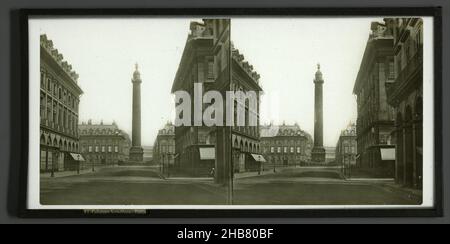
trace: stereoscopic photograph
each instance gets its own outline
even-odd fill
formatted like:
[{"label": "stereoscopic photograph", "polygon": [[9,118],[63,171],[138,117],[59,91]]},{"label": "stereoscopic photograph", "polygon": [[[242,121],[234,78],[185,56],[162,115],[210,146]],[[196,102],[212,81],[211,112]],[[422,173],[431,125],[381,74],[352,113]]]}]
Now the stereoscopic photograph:
[{"label": "stereoscopic photograph", "polygon": [[69,17],[30,18],[28,22],[29,79],[29,149],[27,207],[33,209],[288,209],[433,208],[434,192],[433,17],[415,16],[331,17],[166,17]]}]

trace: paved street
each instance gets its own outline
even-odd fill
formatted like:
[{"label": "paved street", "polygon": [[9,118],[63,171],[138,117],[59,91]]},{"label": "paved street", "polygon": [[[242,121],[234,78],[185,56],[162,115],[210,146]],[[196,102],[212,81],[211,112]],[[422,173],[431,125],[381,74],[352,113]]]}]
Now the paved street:
[{"label": "paved street", "polygon": [[[195,204],[208,205],[226,204],[226,188],[213,183],[212,179],[204,178],[199,179],[183,178],[176,178],[162,179],[157,172],[159,168],[134,166],[136,167],[121,167],[103,168],[93,173],[54,178],[41,177],[41,203],[52,205],[89,205],[93,204],[112,205],[131,204],[135,205],[148,204],[172,205],[176,204],[187,205]],[[261,175],[251,174],[235,178],[234,204],[281,205],[303,205],[354,204],[358,205],[375,204],[420,204],[420,197],[397,189],[391,180],[374,180],[360,179],[352,181],[342,179],[337,168],[312,167],[307,168],[292,168],[280,169],[275,173],[268,171]]]}]

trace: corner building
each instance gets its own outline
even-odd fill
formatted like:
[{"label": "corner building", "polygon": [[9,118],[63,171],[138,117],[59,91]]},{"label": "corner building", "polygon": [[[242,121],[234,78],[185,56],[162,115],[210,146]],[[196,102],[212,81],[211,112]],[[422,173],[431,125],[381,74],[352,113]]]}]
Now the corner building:
[{"label": "corner building", "polygon": [[64,60],[63,55],[54,46],[52,41],[44,34],[40,36],[40,172],[51,172],[69,170],[75,170],[84,159],[79,153],[78,116],[80,97],[83,92],[78,84],[78,74],[72,68],[68,62]]}]

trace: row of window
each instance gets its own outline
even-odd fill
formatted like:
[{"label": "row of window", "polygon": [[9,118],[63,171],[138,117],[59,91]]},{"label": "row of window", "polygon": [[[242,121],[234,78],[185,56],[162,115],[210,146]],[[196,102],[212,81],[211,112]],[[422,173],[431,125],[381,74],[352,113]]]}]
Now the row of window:
[{"label": "row of window", "polygon": [[[299,153],[304,153],[304,148],[300,147],[270,147],[270,153],[296,153],[301,154]],[[265,150],[267,153],[267,148]]]},{"label": "row of window", "polygon": [[175,146],[171,145],[158,145],[159,153],[174,153],[175,151]]},{"label": "row of window", "polygon": [[[281,156],[267,156],[266,159],[268,163],[278,163],[282,162],[290,164],[295,163],[299,163],[299,161],[305,160],[305,161],[309,159],[305,156],[291,156],[287,157]],[[298,162],[295,162],[296,161]]]},{"label": "row of window", "polygon": [[55,101],[52,102],[50,97],[48,101],[47,106],[45,106],[45,97],[41,96],[40,116],[42,120],[46,120],[50,123],[46,126],[50,126],[60,131],[64,129],[68,129],[72,135],[77,135],[78,125],[78,119],[76,115],[72,113],[68,110],[62,107]]},{"label": "row of window", "polygon": [[63,103],[73,109],[77,110],[78,108],[78,102],[76,96],[75,96],[62,86],[61,86],[57,80],[52,78],[47,75],[41,70],[41,89],[47,90],[48,93],[58,99]]},{"label": "row of window", "polygon": [[346,154],[356,154],[356,146],[343,146],[343,153]]},{"label": "row of window", "polygon": [[86,130],[88,129],[82,129],[81,131],[80,129],[80,134],[83,135],[119,135],[121,132],[119,130],[103,129],[92,129]]},{"label": "row of window", "polygon": [[87,152],[91,153],[94,152],[98,153],[99,152],[105,153],[106,152],[111,153],[113,152],[118,153],[119,151],[119,146],[115,145],[116,146],[99,146],[95,145],[97,146],[83,146],[82,149],[83,152],[86,152],[86,148],[87,148]]},{"label": "row of window", "polygon": [[292,140],[275,140],[270,141],[266,140],[263,140],[262,143],[267,145],[267,144],[271,145],[270,144],[280,145],[284,144],[295,145],[299,145],[304,146],[306,145],[306,141],[304,140],[296,140],[292,139]]}]

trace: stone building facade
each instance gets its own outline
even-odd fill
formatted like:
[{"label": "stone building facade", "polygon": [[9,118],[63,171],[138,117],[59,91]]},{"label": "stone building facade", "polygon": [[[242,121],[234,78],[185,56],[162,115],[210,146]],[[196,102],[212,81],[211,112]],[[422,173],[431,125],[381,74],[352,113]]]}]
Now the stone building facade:
[{"label": "stone building facade", "polygon": [[[247,116],[251,113],[256,114],[257,120],[257,126],[250,126],[247,120],[245,126],[205,126],[202,121],[200,126],[176,126],[175,131],[175,166],[192,175],[201,175],[210,174],[214,168],[216,182],[223,184],[228,177],[227,172],[247,170],[258,170],[259,163],[255,163],[254,154],[258,154],[260,149],[259,140],[259,93],[262,89],[259,84],[259,75],[254,71],[252,66],[245,61],[243,56],[238,50],[233,48],[230,39],[230,19],[204,19],[203,22],[191,22],[190,31],[172,88],[173,93],[180,90],[185,91],[194,97],[194,83],[201,83],[203,87],[202,94],[212,90],[220,92],[224,99],[226,91],[257,91],[257,106],[256,111],[249,111],[248,103],[242,104],[235,103],[233,108],[244,107]],[[202,104],[202,112],[207,108],[212,104]],[[232,171],[229,167],[235,167]],[[195,123],[194,118],[191,125]]]},{"label": "stone building facade", "polygon": [[423,131],[423,28],[423,22],[421,18],[390,18],[386,20],[393,33],[394,39],[393,44],[394,56],[395,78],[387,85],[387,100],[389,104],[395,108],[395,128],[392,132],[393,141],[396,145],[396,179],[397,183],[410,187],[421,189],[423,180],[422,177],[423,170],[422,153],[423,139],[422,135]]},{"label": "stone building facade", "polygon": [[165,173],[174,167],[175,147],[175,127],[170,121],[163,128],[158,131],[158,135],[153,146],[153,163],[161,166],[161,167]]},{"label": "stone building facade", "polygon": [[345,176],[350,176],[350,172],[351,168],[357,167],[356,159],[357,155],[357,142],[356,125],[351,122],[345,130],[341,131],[336,147],[335,158],[336,164],[342,166],[343,172]]},{"label": "stone building facade", "polygon": [[261,138],[261,146],[262,152],[268,164],[283,165],[283,166],[296,165],[305,165],[311,161],[311,152],[313,145],[313,143],[311,135],[301,129],[298,124],[290,125],[283,124],[278,126],[270,125],[261,126],[260,132]]},{"label": "stone building facade", "polygon": [[113,122],[112,124],[104,124],[101,122],[98,124],[93,124],[90,119],[87,123],[84,122],[79,125],[80,145],[81,152],[88,164],[101,165],[116,165],[127,161],[129,154],[129,150],[131,146],[130,136],[125,132],[118,128],[117,124]]},{"label": "stone building facade", "polygon": [[69,170],[74,170],[83,159],[79,152],[78,117],[80,97],[83,93],[78,84],[78,74],[72,70],[72,66],[65,61],[62,54],[53,46],[53,42],[44,34],[40,36],[40,168],[41,172]]},{"label": "stone building facade", "polygon": [[393,48],[393,33],[385,23],[372,22],[371,27],[371,33],[369,37],[357,77],[354,87],[353,92],[357,97],[357,110],[358,114],[356,126],[357,128],[357,151],[358,149],[357,161],[359,166],[379,175],[383,173],[385,177],[393,177],[394,173],[394,165],[392,161],[382,159],[381,148],[395,147],[391,145],[390,134],[394,126],[394,108],[388,104],[385,87],[387,83],[395,79]]}]

